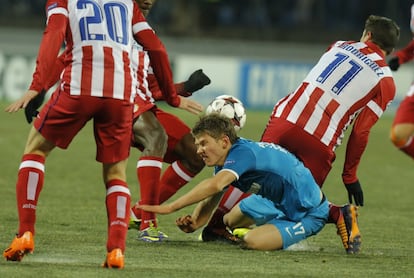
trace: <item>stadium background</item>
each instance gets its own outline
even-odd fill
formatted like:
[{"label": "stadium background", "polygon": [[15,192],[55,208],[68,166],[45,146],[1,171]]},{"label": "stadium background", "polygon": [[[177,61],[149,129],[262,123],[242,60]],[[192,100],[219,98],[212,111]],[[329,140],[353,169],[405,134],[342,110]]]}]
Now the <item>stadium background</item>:
[{"label": "stadium background", "polygon": [[[401,36],[399,47],[404,46],[411,38],[409,27],[411,1],[403,0],[347,0],[212,0],[158,0],[151,11],[148,20],[163,41],[169,53],[176,81],[185,80],[192,71],[201,68],[212,78],[212,84],[204,89],[202,94],[193,96],[205,105],[215,96],[222,94],[230,94],[240,98],[248,109],[271,109],[276,100],[281,98],[296,87],[310,68],[330,44],[337,40],[359,40],[366,17],[370,14],[384,15],[393,19],[401,26]],[[26,90],[30,82],[35,63],[35,59],[45,22],[44,1],[36,0],[0,0],[0,100],[9,101],[16,99]],[[410,64],[401,68],[395,75],[397,90],[397,96],[390,110],[394,110],[410,85],[414,70]]]},{"label": "stadium background", "polygon": [[[401,26],[402,35],[399,47],[404,46],[411,38],[409,19],[411,1],[391,0],[235,0],[231,1],[173,0],[158,0],[149,21],[165,43],[173,63],[176,81],[185,78],[196,68],[203,68],[212,78],[213,83],[202,91],[197,97],[219,93],[239,94],[243,83],[239,74],[250,65],[255,66],[256,90],[251,87],[245,90],[250,98],[261,104],[265,111],[248,110],[248,120],[240,135],[258,140],[268,119],[269,109],[281,93],[285,95],[305,73],[305,67],[312,65],[329,44],[338,39],[359,39],[365,17],[369,14],[381,14],[393,18]],[[192,207],[170,215],[159,215],[162,228],[172,239],[168,244],[150,245],[136,240],[136,232],[129,232],[126,265],[121,277],[195,277],[255,277],[414,277],[414,231],[412,207],[414,194],[412,160],[394,147],[388,138],[393,116],[392,112],[379,120],[371,132],[370,141],[360,165],[358,175],[364,186],[365,206],[359,211],[360,227],[363,234],[363,252],[357,256],[346,256],[334,225],[327,225],[318,236],[310,238],[302,251],[288,252],[253,252],[221,244],[203,244],[198,241],[198,233],[186,234],[179,231],[175,225],[176,217],[192,212]],[[48,158],[45,185],[39,207],[35,254],[26,258],[20,265],[0,260],[0,277],[114,277],[114,273],[97,267],[103,262],[106,230],[106,215],[100,165],[95,162],[95,151],[91,124],[76,137],[69,150],[58,149]],[[34,62],[45,21],[43,6],[46,0],[0,0],[0,110],[26,90],[34,67]],[[0,118],[0,204],[0,241],[2,250],[7,247],[16,229],[15,179],[29,127],[21,111],[11,115],[3,112]],[[338,148],[336,161],[323,189],[332,202],[340,204],[347,202],[347,195],[341,177],[346,145],[344,140],[343,148]],[[407,63],[395,74],[400,97],[404,94],[414,77],[414,69]],[[132,196],[138,199],[139,189],[136,178],[136,160],[141,153],[133,149],[127,172]],[[272,19],[265,28],[258,24],[246,24],[258,15],[252,6],[272,15]],[[178,193],[177,197],[188,190],[200,180],[211,176],[211,169],[206,168],[191,184]],[[173,110],[191,126],[196,119],[186,111]],[[233,9],[252,15],[252,18],[231,17]],[[297,16],[305,7],[309,18]],[[173,10],[181,16],[168,19]]]}]

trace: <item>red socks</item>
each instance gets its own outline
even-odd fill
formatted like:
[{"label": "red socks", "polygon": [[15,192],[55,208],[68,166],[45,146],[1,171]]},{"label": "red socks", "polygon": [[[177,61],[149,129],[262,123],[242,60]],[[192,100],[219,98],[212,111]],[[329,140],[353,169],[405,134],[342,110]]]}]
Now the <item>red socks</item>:
[{"label": "red socks", "polygon": [[[178,191],[182,187],[190,181],[195,175],[191,173],[184,167],[180,161],[175,161],[167,168],[163,174],[159,184],[158,204],[162,204]],[[132,212],[137,219],[141,219],[141,215],[142,211],[134,206],[131,209]],[[142,201],[139,202],[141,205]]]},{"label": "red socks", "polygon": [[106,193],[106,203],[108,223],[108,228],[107,251],[109,252],[116,248],[120,248],[123,252],[125,251],[126,239],[128,228],[130,213],[130,192],[127,185],[125,181],[117,180],[110,180],[106,185],[107,192]]},{"label": "red socks", "polygon": [[[16,187],[17,204],[19,217],[19,227],[18,236],[21,236],[24,232],[29,231],[35,234],[36,208],[39,196],[43,186],[44,180],[44,167],[45,159],[43,156],[32,154],[27,154],[22,157],[22,161],[19,168],[18,177]],[[126,236],[128,228],[130,207],[130,194],[126,182],[119,180],[111,180],[106,185],[107,191],[106,198],[106,202],[108,222],[108,233],[107,250],[111,251],[116,248],[121,248],[123,252],[125,249]]]},{"label": "red socks", "polygon": [[[137,174],[140,186],[140,193],[141,199],[140,204],[153,205],[158,205],[159,184],[162,167],[162,158],[158,157],[150,156],[142,156],[139,160],[137,164]],[[141,222],[140,230],[143,230],[149,227],[151,222],[157,228],[155,213],[150,212],[142,211],[141,216],[142,221]]]},{"label": "red socks", "polygon": [[190,181],[191,181],[195,174],[190,173],[182,164],[180,161],[175,161],[167,168],[162,177],[160,183],[160,190],[158,200],[159,204],[161,204],[167,200],[173,195],[182,187]]},{"label": "red socks", "polygon": [[249,193],[245,193],[241,191],[237,188],[230,186],[224,194],[218,206],[210,220],[207,225],[207,226],[217,228],[224,228],[225,226],[223,220],[223,216],[228,212],[241,200],[245,198],[250,195]]},{"label": "red socks", "polygon": [[45,159],[43,156],[32,154],[27,154],[22,157],[22,161],[19,168],[18,177],[16,185],[16,193],[19,221],[19,225],[18,236],[22,236],[24,232],[29,231],[34,235],[35,233],[36,209],[38,199],[44,183],[44,176],[45,166],[44,168]]},{"label": "red socks", "polygon": [[340,214],[340,208],[342,207],[332,204],[333,203],[329,203],[329,214],[327,223],[332,223],[336,224],[339,218]]}]

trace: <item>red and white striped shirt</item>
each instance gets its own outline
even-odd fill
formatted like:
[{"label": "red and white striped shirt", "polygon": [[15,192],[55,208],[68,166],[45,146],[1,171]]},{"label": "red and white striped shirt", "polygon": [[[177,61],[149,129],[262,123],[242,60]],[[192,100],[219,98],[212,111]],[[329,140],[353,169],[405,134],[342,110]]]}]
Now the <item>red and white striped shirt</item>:
[{"label": "red and white striped shirt", "polygon": [[[342,142],[344,132],[358,114],[367,109],[374,113],[363,113],[372,118],[369,122],[375,123],[395,96],[395,86],[391,72],[384,59],[385,58],[379,48],[373,43],[338,41],[325,53],[296,90],[282,99],[275,106],[271,116],[284,119],[298,126],[321,141],[326,146],[333,150]],[[369,129],[366,135],[367,139],[369,134]]]},{"label": "red and white striped shirt", "polygon": [[135,102],[139,102],[143,101],[145,103],[154,103],[154,99],[151,92],[148,78],[150,67],[150,62],[148,54],[143,49],[140,45],[135,43],[133,46],[131,56],[131,65],[134,70],[135,76],[135,80],[136,84],[135,85],[137,89],[137,96]]},{"label": "red and white striped shirt", "polygon": [[49,78],[58,70],[54,67],[62,42],[65,42],[64,67],[61,77],[61,89],[72,95],[85,95],[128,100],[132,102],[136,93],[133,72],[130,65],[131,49],[135,39],[147,52],[155,64],[154,72],[161,81],[164,89],[171,95],[175,106],[179,106],[179,100],[176,94],[168,58],[165,48],[146,21],[135,1],[129,0],[111,0],[89,1],[63,0],[48,0],[46,5],[47,19],[47,25],[38,54],[37,65],[30,88],[39,92],[43,89],[48,87],[50,82]]},{"label": "red and white striped shirt", "polygon": [[173,106],[178,106],[175,104],[179,99],[178,95],[181,91],[182,88],[177,84],[175,84],[175,92],[170,96],[170,92],[162,90],[150,61],[150,58],[147,51],[145,51],[141,45],[135,43],[132,48],[131,61],[131,65],[134,71],[135,75],[135,79],[137,91],[137,96],[135,99],[135,103],[140,106],[145,106],[146,108],[141,111],[147,110],[154,106],[156,100],[166,100],[169,104]]}]

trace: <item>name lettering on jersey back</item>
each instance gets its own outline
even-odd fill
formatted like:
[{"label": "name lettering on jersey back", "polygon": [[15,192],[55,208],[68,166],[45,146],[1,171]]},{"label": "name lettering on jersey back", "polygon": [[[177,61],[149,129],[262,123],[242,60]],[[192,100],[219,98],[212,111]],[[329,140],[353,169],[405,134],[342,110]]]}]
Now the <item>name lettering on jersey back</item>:
[{"label": "name lettering on jersey back", "polygon": [[384,73],[381,67],[375,62],[367,56],[361,52],[357,48],[352,45],[346,44],[341,44],[336,46],[352,54],[374,71],[378,77],[380,77],[384,75]]},{"label": "name lettering on jersey back", "polygon": [[259,147],[264,148],[270,148],[275,149],[284,153],[288,153],[288,151],[282,147],[278,145],[271,143],[263,142],[259,142],[257,143]]}]

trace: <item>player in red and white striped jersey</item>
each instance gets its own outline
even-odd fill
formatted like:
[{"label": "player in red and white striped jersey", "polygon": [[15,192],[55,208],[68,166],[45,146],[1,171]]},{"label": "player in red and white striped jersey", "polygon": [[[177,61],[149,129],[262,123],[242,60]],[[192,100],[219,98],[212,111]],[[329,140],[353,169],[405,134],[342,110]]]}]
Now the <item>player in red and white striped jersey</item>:
[{"label": "player in red and white striped jersey", "polygon": [[[137,165],[137,174],[140,185],[141,197],[145,203],[151,204],[165,201],[194,176],[204,167],[204,163],[196,153],[193,139],[188,126],[176,116],[165,112],[155,107],[154,99],[163,100],[168,99],[170,96],[161,90],[153,70],[149,63],[149,54],[137,43],[133,43],[131,55],[131,65],[134,74],[133,87],[138,94],[134,99],[133,140],[132,145],[144,152]],[[199,69],[191,75],[189,80],[174,85],[180,99],[180,107],[194,113],[200,112],[201,106],[194,101],[181,98],[181,96],[188,97],[195,91],[210,83],[209,78]],[[168,237],[157,229],[157,223],[153,213],[142,213],[133,207],[132,211],[130,227],[140,228],[141,238],[147,241],[159,241]],[[43,101],[45,92],[57,82],[60,74],[65,67],[65,52],[58,57],[55,66],[55,72],[48,78],[48,86],[34,99],[28,105],[25,109],[26,120],[31,123],[33,117],[37,117],[37,110]],[[145,17],[149,11],[153,1],[149,0],[137,0],[138,5]],[[160,178],[160,160],[172,164],[166,171],[159,184],[161,190],[158,190],[158,182]],[[165,153],[165,147],[168,142],[168,147]],[[167,133],[168,141],[166,137],[165,132]]]},{"label": "player in red and white striped jersey", "polygon": [[[370,130],[378,120],[395,96],[395,86],[390,68],[386,65],[385,57],[392,52],[399,39],[399,27],[390,19],[371,15],[366,22],[364,31],[360,42],[348,41],[339,41],[333,44],[313,68],[296,90],[276,103],[268,123],[260,141],[272,142],[280,145],[296,155],[312,173],[317,183],[322,187],[335,159],[335,149],[341,144],[346,129],[353,123],[347,146],[342,178],[348,192],[349,204],[342,207],[331,204],[329,223],[336,223],[344,246],[348,253],[354,253],[359,252],[361,240],[359,229],[357,225],[357,208],[352,203],[358,206],[364,206],[363,192],[357,174],[357,170],[360,160],[368,142]],[[221,207],[225,211],[225,207],[221,206],[215,213],[215,220],[222,218]],[[200,222],[194,219],[187,224],[198,223],[192,230],[199,228]],[[233,205],[225,200],[221,200],[221,204]],[[232,193],[227,198],[232,198]],[[238,198],[233,198],[237,202]]]},{"label": "player in red and white striped jersey", "polygon": [[[366,22],[362,37],[359,42],[345,41],[338,41],[324,54],[295,91],[279,101],[275,106],[266,128],[262,136],[262,141],[275,142],[286,148],[293,153],[309,168],[318,184],[322,187],[335,159],[335,150],[341,144],[346,129],[353,124],[346,148],[346,155],[342,175],[342,179],[348,192],[349,204],[342,208],[331,204],[329,222],[336,223],[345,248],[348,253],[359,252],[360,238],[356,220],[356,208],[352,204],[359,206],[364,206],[363,192],[357,174],[357,169],[364,151],[368,143],[370,130],[381,116],[395,96],[395,85],[390,69],[386,64],[385,57],[392,52],[399,39],[399,28],[392,20],[382,17],[370,16]],[[342,231],[344,220],[346,225],[347,235]],[[348,215],[352,221],[347,221]]]},{"label": "player in red and white striped jersey", "polygon": [[[413,82],[404,98],[401,102],[397,110],[392,126],[390,134],[391,140],[396,147],[409,156],[414,159],[414,82]],[[414,38],[403,48],[394,53],[393,57],[389,61],[389,65],[392,71],[397,71],[400,65],[413,60],[414,56]],[[414,4],[411,7],[411,20],[410,25],[411,31],[414,35]]]},{"label": "player in red and white striped jersey", "polygon": [[50,0],[46,2],[47,24],[38,53],[36,69],[30,89],[18,100],[8,106],[5,112],[15,112],[24,107],[40,92],[49,85],[61,45],[65,43],[63,70],[60,85],[35,120],[29,135],[19,171],[16,189],[19,219],[19,228],[17,236],[3,254],[6,259],[20,261],[27,252],[32,252],[34,247],[33,238],[35,231],[36,206],[43,185],[45,158],[56,147],[67,148],[73,138],[90,119],[94,119],[94,130],[97,147],[97,160],[103,164],[104,180],[107,192],[106,199],[108,218],[107,258],[103,266],[120,268],[124,266],[124,255],[126,235],[129,221],[130,195],[126,180],[125,168],[129,153],[132,124],[132,102],[135,96],[133,73],[130,67],[130,55],[133,39],[143,46],[151,59],[154,72],[169,104],[191,110],[186,102],[182,103],[176,93],[167,54],[163,45],[146,21],[134,0],[77,1],[73,0]]},{"label": "player in red and white striped jersey", "polygon": [[[139,204],[158,204],[165,201],[203,169],[204,163],[201,158],[197,155],[193,137],[188,126],[176,116],[161,110],[155,104],[155,99],[164,99],[169,98],[165,91],[160,87],[157,79],[153,72],[152,61],[145,50],[140,45],[135,44],[132,49],[132,67],[136,70],[137,94],[135,101],[133,128],[133,145],[143,152],[137,162],[137,173],[140,189],[140,199]],[[166,239],[167,235],[159,230],[155,213],[142,211],[133,206],[131,210],[131,221],[130,226],[140,230],[138,238],[148,242],[158,242]],[[188,95],[211,82],[200,70],[193,73],[188,81],[176,85],[177,92],[181,95]],[[148,14],[154,1],[148,0],[137,0],[138,5],[145,16]],[[161,177],[162,161],[171,164]],[[193,102],[181,96],[181,102]],[[200,112],[195,110],[191,112]]]}]

